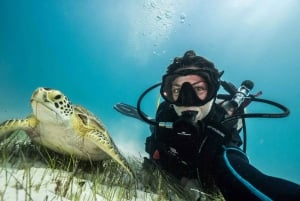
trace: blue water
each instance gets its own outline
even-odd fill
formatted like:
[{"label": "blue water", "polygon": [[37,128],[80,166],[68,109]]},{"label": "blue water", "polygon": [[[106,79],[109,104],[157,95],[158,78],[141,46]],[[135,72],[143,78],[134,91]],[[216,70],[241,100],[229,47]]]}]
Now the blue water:
[{"label": "blue water", "polygon": [[[300,183],[300,126],[299,121],[300,111],[299,107],[300,91],[298,87],[300,83],[298,76],[300,59],[298,50],[300,42],[300,2],[296,0],[276,1],[267,0],[263,1],[255,0],[202,1],[172,0],[123,1],[71,0],[58,1],[22,0],[1,0],[0,5],[0,121],[10,118],[25,117],[31,112],[29,101],[31,94],[36,87],[45,86],[61,90],[75,103],[83,105],[101,118],[119,147],[125,152],[144,155],[144,139],[149,133],[148,125],[136,120],[122,115],[113,109],[113,105],[119,102],[123,102],[135,105],[138,97],[146,88],[159,81],[167,66],[175,56],[181,56],[186,50],[193,49],[199,54],[213,61],[219,69],[225,71],[223,78],[238,85],[245,79],[250,79],[256,84],[252,92],[263,91],[261,98],[271,99],[288,107],[291,111],[290,117],[281,119],[247,119],[248,131],[248,154],[252,164],[267,174],[284,178]],[[143,103],[143,108],[150,116],[154,115],[158,90],[149,95]],[[278,111],[263,105],[255,106],[253,102],[247,112],[264,111]]]}]

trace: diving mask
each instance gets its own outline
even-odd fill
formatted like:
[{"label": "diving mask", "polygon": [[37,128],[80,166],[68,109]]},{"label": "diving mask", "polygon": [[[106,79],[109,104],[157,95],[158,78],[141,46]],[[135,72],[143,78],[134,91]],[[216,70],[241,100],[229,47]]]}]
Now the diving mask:
[{"label": "diving mask", "polygon": [[[168,102],[175,105],[180,106],[201,106],[205,104],[211,100],[216,96],[217,91],[219,87],[219,75],[216,76],[216,74],[211,72],[209,69],[203,68],[197,68],[191,67],[193,68],[187,68],[181,69],[172,73],[164,75],[163,78],[161,87],[160,92],[163,98]],[[195,75],[200,77],[198,82],[195,83],[185,82],[181,85],[176,86],[175,80],[181,77],[187,76],[190,75]],[[206,94],[202,99],[201,94]]]}]

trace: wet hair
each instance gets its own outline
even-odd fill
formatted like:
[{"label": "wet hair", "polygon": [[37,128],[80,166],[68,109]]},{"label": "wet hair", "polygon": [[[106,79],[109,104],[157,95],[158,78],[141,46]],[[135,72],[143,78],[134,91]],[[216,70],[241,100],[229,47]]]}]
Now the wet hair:
[{"label": "wet hair", "polygon": [[175,57],[172,64],[170,64],[167,68],[167,74],[173,73],[178,70],[183,68],[190,67],[197,67],[202,68],[209,69],[213,72],[218,74],[218,70],[215,68],[214,64],[203,57],[199,56],[197,56],[195,52],[192,50],[186,51],[183,57]]}]

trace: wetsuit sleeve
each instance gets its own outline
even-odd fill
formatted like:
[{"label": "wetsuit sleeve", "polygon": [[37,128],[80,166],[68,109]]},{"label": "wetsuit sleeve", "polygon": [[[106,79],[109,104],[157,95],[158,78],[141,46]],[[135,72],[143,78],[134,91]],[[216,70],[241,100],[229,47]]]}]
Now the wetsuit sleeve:
[{"label": "wetsuit sleeve", "polygon": [[274,177],[269,176],[264,174],[249,163],[249,161],[245,154],[240,150],[236,148],[228,147],[224,146],[222,154],[218,155],[216,163],[216,182],[226,200],[249,200],[253,201],[258,200],[286,200],[293,201],[300,200],[300,185],[294,183],[286,180]]}]

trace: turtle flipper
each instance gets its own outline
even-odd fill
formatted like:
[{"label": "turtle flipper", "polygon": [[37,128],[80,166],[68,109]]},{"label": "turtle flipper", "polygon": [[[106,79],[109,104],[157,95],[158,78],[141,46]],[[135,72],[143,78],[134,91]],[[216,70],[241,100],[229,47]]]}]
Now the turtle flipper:
[{"label": "turtle flipper", "polygon": [[114,142],[113,142],[111,138],[107,133],[107,131],[106,131],[103,133],[95,130],[90,132],[84,137],[90,138],[101,150],[102,150],[109,156],[114,160],[120,164],[133,178],[134,176],[134,174],[128,163],[124,157],[122,156]]},{"label": "turtle flipper", "polygon": [[13,119],[5,121],[0,124],[0,139],[1,139],[11,134],[15,131],[20,130],[26,130],[24,131],[31,129],[35,127],[37,123],[38,122],[36,118],[32,116],[29,117],[25,119]]}]

